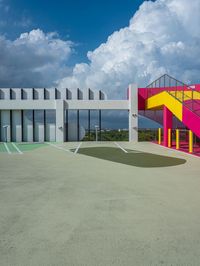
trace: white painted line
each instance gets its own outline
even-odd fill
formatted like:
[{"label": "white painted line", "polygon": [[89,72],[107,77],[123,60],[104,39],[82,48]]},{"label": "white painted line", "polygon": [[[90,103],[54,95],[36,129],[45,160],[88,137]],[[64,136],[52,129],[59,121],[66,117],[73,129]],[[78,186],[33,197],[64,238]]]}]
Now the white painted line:
[{"label": "white painted line", "polygon": [[78,151],[82,143],[81,141],[78,146],[74,152],[75,155]]},{"label": "white painted line", "polygon": [[47,144],[53,147],[61,150],[66,151],[71,153],[71,151],[62,147],[56,145],[51,143],[47,142]]},{"label": "white painted line", "polygon": [[19,154],[23,154],[23,152],[17,147],[15,143],[12,142],[12,144]]},{"label": "white painted line", "polygon": [[114,142],[115,145],[120,148],[123,152],[128,153],[122,146],[121,148],[121,144],[120,146],[117,142]]},{"label": "white painted line", "polygon": [[11,152],[6,143],[4,141],[4,145],[9,155],[10,153],[11,155]]}]

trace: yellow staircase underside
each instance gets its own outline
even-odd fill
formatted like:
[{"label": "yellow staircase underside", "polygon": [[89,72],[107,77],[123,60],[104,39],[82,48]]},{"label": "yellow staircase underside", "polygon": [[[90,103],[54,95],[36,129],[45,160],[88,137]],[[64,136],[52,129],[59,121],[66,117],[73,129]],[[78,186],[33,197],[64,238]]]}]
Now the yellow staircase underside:
[{"label": "yellow staircase underside", "polygon": [[182,120],[182,102],[185,101],[194,99],[199,100],[200,100],[200,92],[194,91],[170,91],[170,93],[166,91],[164,91],[151,97],[146,100],[146,109],[151,109],[158,110],[162,109],[163,106],[166,106],[181,122]]}]

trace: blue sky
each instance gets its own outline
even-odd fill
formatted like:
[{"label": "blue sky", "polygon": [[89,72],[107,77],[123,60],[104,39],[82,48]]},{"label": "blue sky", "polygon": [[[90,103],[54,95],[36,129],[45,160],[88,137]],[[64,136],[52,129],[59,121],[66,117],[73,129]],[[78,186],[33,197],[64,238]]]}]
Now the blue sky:
[{"label": "blue sky", "polygon": [[160,76],[166,73],[188,84],[199,82],[200,72],[200,63],[199,59],[200,49],[200,18],[199,14],[200,6],[200,0],[189,1],[185,0],[157,0],[153,1],[133,0],[82,1],[78,0],[62,1],[50,1],[4,0],[0,0],[0,87],[49,87],[54,86],[62,88],[88,88],[101,89],[106,92],[109,98],[125,98],[127,86],[131,83],[137,83],[139,87],[145,86]]},{"label": "blue sky", "polygon": [[36,0],[32,1],[22,0],[11,0],[9,1],[5,1],[9,8],[10,15],[13,21],[20,22],[14,28],[11,23],[2,29],[1,32],[5,34],[10,38],[15,39],[22,31],[29,31],[35,28],[39,28],[46,32],[52,32],[56,31],[62,39],[69,39],[75,43],[76,47],[76,51],[70,59],[70,64],[88,61],[86,55],[88,51],[93,50],[103,42],[105,42],[110,34],[119,29],[128,26],[129,20],[133,15],[143,1],[144,0],[116,0],[118,1],[110,0],[98,0],[94,1],[90,0],[66,0],[55,1],[41,0],[43,1]]},{"label": "blue sky", "polygon": [[75,88],[83,88],[102,89],[111,99],[121,99],[126,98],[127,86],[132,83],[136,83],[140,87],[145,86],[160,76],[166,73],[188,84],[200,82],[200,18],[199,14],[200,6],[200,0],[157,0],[153,1],[133,0],[82,1],[78,0],[58,1],[36,0],[32,1],[18,0],[0,0],[0,87],[44,87]]}]

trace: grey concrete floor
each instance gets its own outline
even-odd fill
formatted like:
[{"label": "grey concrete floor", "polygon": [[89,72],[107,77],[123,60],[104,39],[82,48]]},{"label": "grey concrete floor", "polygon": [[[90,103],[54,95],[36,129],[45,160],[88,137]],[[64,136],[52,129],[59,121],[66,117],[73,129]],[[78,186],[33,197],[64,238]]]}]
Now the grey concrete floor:
[{"label": "grey concrete floor", "polygon": [[[49,265],[90,266],[131,265],[200,265],[200,158],[181,153],[163,148],[151,143],[120,143],[124,148],[187,160],[183,164],[165,167],[138,167],[100,159],[80,154],[74,154],[51,146],[47,146],[19,155],[0,154],[0,265],[4,266],[11,265],[17,266],[30,265],[44,266]],[[115,147],[114,143],[107,144],[83,143],[81,147],[106,146]],[[59,144],[66,149],[77,147],[77,143]]]}]

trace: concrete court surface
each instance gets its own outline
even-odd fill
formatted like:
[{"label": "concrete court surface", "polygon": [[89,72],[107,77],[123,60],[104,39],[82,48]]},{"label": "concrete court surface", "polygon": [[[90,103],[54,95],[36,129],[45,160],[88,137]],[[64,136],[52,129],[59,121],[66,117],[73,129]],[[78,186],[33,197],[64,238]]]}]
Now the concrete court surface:
[{"label": "concrete court surface", "polygon": [[[182,164],[165,167],[145,167],[128,165],[80,154],[75,154],[49,145],[21,154],[14,154],[0,153],[0,265],[5,266],[10,265],[14,266],[33,265],[41,266],[52,265],[86,266],[137,265],[200,265],[200,159],[197,157],[167,149],[151,143],[125,143],[119,143],[123,148],[183,159]],[[116,147],[114,143],[97,144],[93,143],[83,143],[80,147]],[[55,144],[66,149],[76,149],[78,143]]]}]

